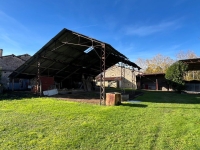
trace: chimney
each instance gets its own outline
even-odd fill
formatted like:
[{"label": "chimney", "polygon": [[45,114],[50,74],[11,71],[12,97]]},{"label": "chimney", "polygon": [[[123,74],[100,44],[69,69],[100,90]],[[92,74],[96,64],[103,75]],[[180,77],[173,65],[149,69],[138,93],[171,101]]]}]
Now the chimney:
[{"label": "chimney", "polygon": [[3,53],[3,49],[0,49],[0,57],[2,57]]}]

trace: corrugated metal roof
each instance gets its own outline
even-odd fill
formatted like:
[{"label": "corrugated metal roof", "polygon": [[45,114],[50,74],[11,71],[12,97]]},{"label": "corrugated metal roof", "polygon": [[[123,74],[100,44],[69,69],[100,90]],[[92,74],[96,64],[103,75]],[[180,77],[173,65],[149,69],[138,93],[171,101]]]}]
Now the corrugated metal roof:
[{"label": "corrugated metal roof", "polygon": [[190,71],[195,70],[200,70],[200,58],[195,58],[191,59],[188,59],[178,60],[187,64],[188,64],[188,70],[192,70]]},{"label": "corrugated metal roof", "polygon": [[[66,79],[71,78],[74,80],[81,80],[83,74],[90,76],[97,76],[100,72],[100,63],[101,59],[100,58],[103,44],[105,46],[106,58],[106,65],[105,69],[106,69],[121,61],[127,64],[132,66],[132,67],[140,69],[136,64],[128,60],[127,57],[122,54],[113,48],[111,45],[86,36],[72,31],[65,28],[61,31],[37,52],[28,60],[21,66],[12,73],[9,77],[12,78],[32,78],[36,76],[38,69],[37,64],[39,60],[40,64],[40,75],[45,76],[53,76],[57,82],[62,81]],[[83,51],[92,46],[95,48],[88,53],[86,53]]]}]

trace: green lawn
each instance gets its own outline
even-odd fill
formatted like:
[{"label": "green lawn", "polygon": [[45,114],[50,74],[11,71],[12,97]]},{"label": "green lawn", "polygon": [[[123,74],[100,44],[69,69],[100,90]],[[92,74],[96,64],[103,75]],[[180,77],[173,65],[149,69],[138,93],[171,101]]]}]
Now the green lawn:
[{"label": "green lawn", "polygon": [[166,92],[144,92],[146,93],[142,96],[136,98],[142,102],[133,104],[129,103],[123,103],[123,105],[117,106],[103,106],[88,104],[65,101],[48,98],[27,98],[15,100],[0,100],[0,149],[4,150],[15,149],[33,149],[37,150],[42,149],[59,149],[57,150],[66,149],[91,149],[96,150],[103,149],[137,149],[141,150],[152,149],[159,150],[163,149],[188,150],[200,149],[200,95],[191,95]]}]

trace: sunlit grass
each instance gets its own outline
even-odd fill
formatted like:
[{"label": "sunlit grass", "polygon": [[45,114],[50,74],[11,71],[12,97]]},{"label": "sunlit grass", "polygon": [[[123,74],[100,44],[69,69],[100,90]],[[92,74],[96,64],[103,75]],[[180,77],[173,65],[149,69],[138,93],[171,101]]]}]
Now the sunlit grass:
[{"label": "sunlit grass", "polygon": [[65,101],[48,98],[37,98],[17,100],[6,100],[0,101],[0,149],[74,149],[156,149],[199,149],[200,145],[200,100],[199,95],[194,95],[180,94],[165,92],[146,92],[143,96],[137,97],[137,100],[143,101],[140,103],[123,103],[123,105],[117,106],[103,106]]}]

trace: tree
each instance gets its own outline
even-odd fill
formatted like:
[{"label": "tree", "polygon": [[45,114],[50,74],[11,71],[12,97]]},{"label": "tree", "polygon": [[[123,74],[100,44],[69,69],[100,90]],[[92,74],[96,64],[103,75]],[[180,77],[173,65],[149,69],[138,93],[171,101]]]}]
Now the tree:
[{"label": "tree", "polygon": [[144,72],[147,68],[146,59],[138,58],[136,61],[137,64],[141,67],[141,71]]},{"label": "tree", "polygon": [[165,73],[167,68],[174,62],[174,60],[167,56],[164,56],[160,54],[158,54],[151,59],[142,59],[140,58],[136,60],[136,63],[142,68],[145,73]]},{"label": "tree", "polygon": [[185,82],[184,84],[184,82],[183,78],[188,68],[188,65],[180,61],[178,61],[176,62],[169,67],[166,72],[165,77],[168,81],[169,82],[169,86],[170,84],[174,90],[179,91],[183,90]]},{"label": "tree", "polygon": [[[142,68],[141,72],[142,71],[145,73],[165,73],[168,67],[174,63],[175,61],[175,60],[174,60],[167,56],[165,56],[161,54],[158,54],[153,57],[154,58],[148,59],[138,58],[136,61],[136,63]],[[176,61],[177,61],[183,59],[190,59],[199,57],[192,51],[190,50],[187,51],[180,51],[176,54]],[[189,71],[187,74],[186,79],[190,80],[195,79],[200,79],[200,71]]]},{"label": "tree", "polygon": [[194,51],[189,50],[185,52],[183,51],[179,51],[176,55],[176,59],[178,60],[187,59],[191,59],[199,57],[193,52]]}]

